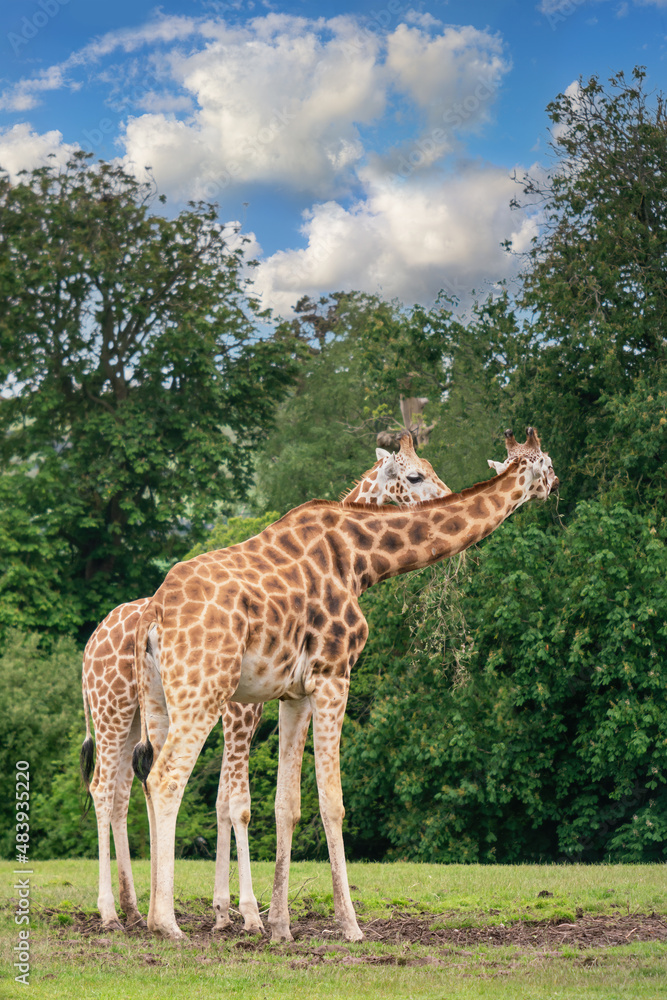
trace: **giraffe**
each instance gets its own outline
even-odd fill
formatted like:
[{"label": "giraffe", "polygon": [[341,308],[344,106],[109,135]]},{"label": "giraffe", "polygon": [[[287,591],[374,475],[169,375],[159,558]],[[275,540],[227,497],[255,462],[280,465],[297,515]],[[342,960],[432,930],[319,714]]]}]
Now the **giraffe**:
[{"label": "giraffe", "polygon": [[[263,702],[241,706],[231,702],[232,710],[223,709],[223,724],[225,743],[218,797],[216,805],[218,833],[213,904],[215,919],[214,930],[221,930],[230,924],[229,909],[230,901],[229,878],[231,831],[233,825],[236,839],[240,887],[239,909],[244,918],[244,929],[249,932],[262,932],[264,928],[252,889],[249,861],[248,828],[250,817],[250,801],[248,767],[251,740],[261,718]],[[341,498],[347,503],[373,504],[379,506],[389,503],[411,506],[429,499],[449,495],[452,491],[436,474],[429,462],[416,454],[411,434],[407,433],[400,437],[398,454],[376,447],[376,464]],[[293,759],[287,779],[284,772],[285,750],[280,752],[276,800],[276,815],[284,813],[284,798],[289,797],[291,814],[300,812],[300,777],[301,759]],[[285,837],[285,826],[278,822],[277,865],[289,863],[291,848],[291,829],[288,842]],[[284,711],[282,701],[279,708],[279,734],[287,723],[282,722]],[[243,723],[237,718],[241,707],[246,715]]]},{"label": "giraffe", "polygon": [[[127,812],[134,773],[131,764],[132,750],[139,738],[138,700],[134,670],[135,633],[139,619],[150,598],[144,598],[121,605],[109,613],[90,638],[84,651],[82,681],[86,736],[81,753],[81,774],[94,802],[98,829],[99,872],[98,906],[105,930],[124,930],[116,912],[111,878],[109,825],[113,830],[119,878],[120,905],[128,926],[146,926],[138,908],[131,867],[127,831]],[[248,762],[251,741],[262,714],[262,703],[245,705],[228,701],[221,712],[225,743],[217,804],[218,833],[214,898],[215,930],[229,925],[229,866],[232,825],[236,835],[240,888],[239,908],[248,932],[261,931],[263,927],[252,886],[247,831],[250,814]],[[398,454],[376,449],[377,462],[345,496],[345,501],[380,505],[391,502],[410,505],[452,492],[436,475],[430,463],[416,455],[410,434],[402,437]],[[93,777],[93,745],[90,724],[92,714],[96,739],[96,759]]]},{"label": "giraffe", "polygon": [[[536,432],[529,428],[527,442],[536,442],[536,449],[512,459],[496,477],[456,494],[423,502],[411,510],[315,500],[295,508],[252,539],[226,549],[207,553],[173,567],[141,616],[136,635],[135,664],[140,705],[142,739],[133,752],[134,771],[144,783],[152,830],[150,930],[174,940],[184,936],[175,919],[173,900],[175,822],[183,791],[203,743],[226,703],[233,698],[245,703],[281,699],[280,738],[282,773],[275,800],[279,847],[269,919],[273,939],[290,939],[287,899],[289,852],[279,848],[290,841],[299,806],[291,790],[296,787],[307,728],[313,716],[316,777],[332,873],[335,916],[347,940],[362,940],[349,892],[342,835],[343,808],[338,749],[351,671],[368,637],[368,627],[357,600],[370,585],[454,555],[490,534],[519,506],[533,497],[545,499],[558,484],[549,455],[542,453]],[[168,716],[168,735],[155,760],[151,733],[163,733]],[[152,696],[153,677],[160,675],[162,703]]]}]

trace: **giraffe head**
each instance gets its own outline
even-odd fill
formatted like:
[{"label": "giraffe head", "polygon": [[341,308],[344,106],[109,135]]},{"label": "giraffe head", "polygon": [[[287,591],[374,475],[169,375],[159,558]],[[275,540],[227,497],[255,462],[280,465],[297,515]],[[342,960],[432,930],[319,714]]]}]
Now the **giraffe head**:
[{"label": "giraffe head", "polygon": [[418,456],[414,449],[411,435],[407,433],[400,438],[400,449],[398,453],[392,453],[380,448],[376,449],[377,462],[362,478],[352,491],[341,497],[342,502],[370,503],[380,505],[393,502],[402,505],[413,505],[420,502],[448,495],[452,492],[439,478],[428,461]]},{"label": "giraffe head", "polygon": [[546,499],[552,491],[556,491],[559,487],[559,481],[554,471],[550,456],[541,450],[540,440],[535,427],[529,426],[526,430],[527,437],[525,443],[519,445],[511,429],[505,430],[505,442],[508,456],[504,463],[488,460],[488,465],[498,474],[504,471],[511,462],[523,459],[528,459],[530,463],[529,467],[534,478],[529,491],[531,496],[541,499]]}]

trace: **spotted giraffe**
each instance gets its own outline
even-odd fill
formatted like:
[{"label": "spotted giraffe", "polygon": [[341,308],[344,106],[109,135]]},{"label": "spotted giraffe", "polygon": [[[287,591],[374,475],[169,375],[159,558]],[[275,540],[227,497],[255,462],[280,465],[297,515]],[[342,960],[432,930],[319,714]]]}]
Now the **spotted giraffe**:
[{"label": "spotted giraffe", "polygon": [[[511,460],[498,476],[462,492],[419,504],[413,510],[314,500],[294,509],[253,539],[223,550],[207,553],[173,567],[141,616],[136,634],[135,663],[141,712],[142,740],[134,750],[134,770],[144,783],[152,829],[150,930],[172,939],[184,937],[174,917],[173,896],[175,824],[183,790],[207,736],[223,708],[232,698],[246,704],[281,698],[280,739],[281,770],[276,797],[278,852],[269,921],[273,939],[290,939],[287,893],[291,836],[298,814],[297,781],[308,724],[313,716],[316,777],[331,866],[336,917],[348,941],[362,938],[350,897],[342,836],[343,806],[339,767],[339,743],[351,671],[365,643],[369,631],[357,599],[372,584],[450,557],[490,534],[519,506],[533,497],[545,499],[558,484],[549,456],[542,453],[536,433],[529,429],[528,440],[536,440],[538,450]],[[153,733],[163,733],[169,718],[168,736],[154,761]],[[159,674],[161,700],[155,697],[154,677]]]},{"label": "spotted giraffe", "polygon": [[[128,926],[146,926],[137,905],[130,860],[127,830],[127,814],[133,775],[131,763],[132,750],[140,735],[136,684],[134,674],[135,631],[140,617],[150,598],[144,598],[116,607],[96,629],[85,648],[83,664],[83,694],[87,736],[82,748],[82,774],[93,798],[98,826],[99,872],[98,906],[105,930],[123,930],[115,908],[110,867],[110,824],[113,831],[119,878],[120,903]],[[263,929],[251,879],[247,831],[250,815],[248,763],[251,740],[262,714],[262,703],[244,704],[227,701],[222,712],[225,745],[217,803],[218,833],[214,898],[216,930],[229,925],[229,866],[232,825],[236,836],[240,887],[239,909],[249,932]],[[429,463],[415,453],[410,435],[404,435],[396,455],[377,448],[377,462],[346,495],[346,501],[380,505],[391,502],[410,505],[452,492],[437,476]],[[96,742],[96,761],[92,782],[93,751],[89,715],[93,718]],[[165,733],[156,737],[160,746]]]},{"label": "spotted giraffe", "polygon": [[[247,831],[250,818],[250,801],[248,767],[251,740],[262,716],[263,703],[243,705],[232,702],[222,712],[225,746],[216,808],[218,833],[213,904],[215,919],[214,931],[230,925],[229,909],[230,901],[229,876],[232,826],[236,837],[240,889],[239,909],[244,918],[244,929],[249,932],[263,931],[263,925],[252,889]],[[341,499],[346,503],[374,504],[380,506],[391,502],[408,506],[452,493],[449,487],[439,479],[429,462],[416,454],[410,434],[401,436],[399,452],[394,454],[380,448],[376,449],[376,463]],[[289,787],[283,774],[285,755],[281,752],[279,763],[276,802],[276,813],[283,811],[282,797],[290,796],[290,813],[300,812],[300,762],[292,761]],[[290,845],[282,848],[278,843],[277,864],[281,861],[284,850],[291,851],[291,830]],[[285,710],[281,701],[279,711],[279,733],[285,724],[282,720]],[[279,825],[279,832],[284,832],[284,827]]]}]

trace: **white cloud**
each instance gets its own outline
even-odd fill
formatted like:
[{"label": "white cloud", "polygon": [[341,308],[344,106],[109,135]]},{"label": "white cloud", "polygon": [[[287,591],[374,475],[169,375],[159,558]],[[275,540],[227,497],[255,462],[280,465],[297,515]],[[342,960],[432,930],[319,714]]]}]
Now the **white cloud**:
[{"label": "white cloud", "polygon": [[492,287],[486,282],[499,280],[514,272],[515,264],[499,245],[509,237],[517,251],[526,250],[536,232],[536,222],[524,214],[510,211],[509,203],[517,188],[505,169],[498,167],[467,164],[456,176],[433,178],[412,177],[402,183],[367,177],[367,197],[347,210],[333,200],[316,205],[308,214],[301,229],[309,244],[303,249],[280,251],[261,263],[254,280],[264,302],[285,316],[303,293],[317,295],[325,291],[359,289],[408,302],[431,303],[442,287],[465,300],[473,288],[482,295]]},{"label": "white cloud", "polygon": [[[470,26],[448,26],[436,35],[402,24],[387,38],[387,67],[398,86],[411,96],[418,106],[427,110],[430,122],[440,124],[448,118],[447,112],[456,110],[456,118],[469,127],[486,119],[502,77],[510,68],[509,61],[503,57],[504,46],[500,37]],[[464,102],[470,102],[470,111],[466,112]]]},{"label": "white cloud", "polygon": [[31,78],[23,80],[13,87],[7,89],[0,96],[0,109],[12,112],[19,112],[31,110],[40,103],[40,95],[47,91],[62,89],[66,81],[65,73],[62,66],[52,66]]},{"label": "white cloud", "polygon": [[[214,198],[233,183],[262,183],[287,186],[320,198],[339,194],[355,181],[355,174],[364,157],[362,127],[380,121],[396,92],[405,95],[429,122],[424,138],[431,148],[430,163],[440,160],[454,145],[453,135],[487,120],[502,77],[509,69],[500,37],[472,28],[447,27],[433,37],[429,30],[401,25],[384,37],[361,28],[352,16],[313,21],[274,13],[237,28],[220,23],[209,27],[210,37],[203,49],[185,55],[176,50],[170,57],[172,78],[190,95],[196,110],[178,127],[164,113],[129,121],[124,138],[128,161],[151,162],[160,187],[168,175],[178,190],[193,180],[199,195]],[[173,174],[185,141],[190,147],[183,161],[180,181]],[[428,138],[435,126],[449,134],[433,143]],[[402,148],[391,154],[395,160],[406,153]]]},{"label": "white cloud", "polygon": [[[391,32],[373,31],[353,15],[310,19],[272,12],[236,26],[219,19],[159,16],[138,28],[110,32],[83,47],[60,64],[31,79],[23,80],[4,95],[5,106],[19,110],[34,107],[43,91],[80,86],[80,68],[94,66],[98,83],[107,84],[116,113],[128,115],[117,141],[128,165],[151,165],[159,187],[171,196],[215,198],[230,185],[262,184],[287,187],[319,199],[338,197],[355,189],[357,171],[365,158],[364,129],[377,124],[387,128],[388,110],[399,98],[405,121],[419,131],[447,128],[447,139],[430,143],[430,159],[423,158],[422,168],[442,159],[456,144],[454,136],[487,120],[502,77],[509,68],[499,36],[470,27],[445,26],[431,17],[407,11],[411,25],[399,24]],[[416,138],[388,155],[395,160],[409,153]],[[116,66],[109,63],[113,53],[122,55]]]},{"label": "white cloud", "polygon": [[[337,18],[325,24],[279,15],[268,15],[240,28],[218,24],[215,34],[200,51],[191,54],[171,53],[171,76],[191,97],[197,110],[182,123],[161,113],[128,120],[124,139],[128,161],[150,161],[161,189],[167,175],[178,188],[194,180],[199,192],[210,198],[233,182],[283,184],[321,196],[339,189],[352,177],[350,170],[364,153],[358,126],[379,118],[385,110],[386,94],[379,81],[378,40],[371,34],[359,35],[357,25],[348,18]],[[187,150],[178,180],[173,175],[183,149]]]},{"label": "white cloud", "polygon": [[[581,86],[578,80],[573,80],[564,91],[564,95],[570,98],[573,106],[575,110],[580,103]],[[553,140],[563,137],[568,134],[568,124],[562,121],[551,126],[550,131]]]},{"label": "white cloud", "polygon": [[[534,232],[534,222],[508,209],[515,188],[504,168],[466,163],[445,175],[441,168],[445,157],[461,147],[464,135],[488,120],[500,83],[510,67],[500,37],[471,27],[452,27],[416,14],[387,32],[374,32],[352,16],[312,19],[272,13],[235,26],[216,19],[162,18],[137,30],[108,33],[34,81],[25,81],[13,92],[37,99],[40,87],[77,86],[77,67],[95,65],[96,81],[108,83],[113,98],[132,92],[119,114],[133,110],[116,138],[122,163],[143,179],[149,165],[160,191],[175,199],[217,199],[226,188],[262,184],[278,197],[287,187],[301,196],[301,204],[316,202],[303,218],[304,249],[283,250],[263,260],[252,276],[266,303],[286,314],[303,293],[317,294],[335,289],[361,289],[410,302],[430,302],[443,286],[464,298],[473,286],[483,293],[488,275],[495,281],[511,272],[512,262],[499,246],[508,236],[524,247]],[[65,161],[73,150],[56,131],[39,137],[27,125],[0,136],[0,156],[4,150],[12,165],[33,166],[51,150]],[[401,136],[412,133],[400,146],[387,150],[396,135],[391,112],[403,115]],[[109,57],[114,51],[124,54],[116,67]]]},{"label": "white cloud", "polygon": [[196,19],[183,16],[162,16],[158,14],[153,20],[137,28],[122,29],[109,32],[95,39],[73,54],[63,65],[69,67],[94,63],[112,52],[119,50],[127,53],[136,51],[144,46],[171,43],[184,40],[201,31],[201,25]]},{"label": "white cloud", "polygon": [[22,170],[31,170],[37,167],[55,163],[64,165],[78,148],[76,145],[64,143],[61,132],[53,130],[43,134],[36,133],[28,123],[22,123],[0,131],[0,168],[8,172],[12,181],[16,181],[18,173]]},{"label": "white cloud", "polygon": [[123,158],[123,166],[143,180],[145,168],[151,167],[160,193],[168,192],[174,198],[185,201],[202,195],[197,182],[209,154],[204,137],[189,128],[187,124],[163,114],[148,114],[130,120],[122,143],[128,151]]},{"label": "white cloud", "polygon": [[68,88],[79,89],[81,83],[73,80],[73,73],[82,67],[97,63],[104,57],[117,50],[127,53],[133,52],[144,46],[171,43],[185,39],[200,29],[197,20],[185,17],[158,17],[137,29],[124,29],[107,33],[74,52],[60,64],[55,64],[33,76],[22,79],[0,94],[0,110],[17,111],[29,110],[41,103],[39,95],[46,91]]}]

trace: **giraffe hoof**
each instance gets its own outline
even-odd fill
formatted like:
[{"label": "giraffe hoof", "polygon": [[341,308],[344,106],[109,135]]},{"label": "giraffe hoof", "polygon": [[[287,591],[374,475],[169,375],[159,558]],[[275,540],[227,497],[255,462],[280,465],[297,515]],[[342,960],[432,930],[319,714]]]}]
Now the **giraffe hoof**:
[{"label": "giraffe hoof", "polygon": [[118,919],[114,917],[114,919],[102,923],[102,928],[104,932],[119,932],[124,933],[125,929]]},{"label": "giraffe hoof", "polygon": [[215,925],[212,929],[212,933],[222,931],[233,925],[230,917],[228,916],[225,917],[217,916]]},{"label": "giraffe hoof", "polygon": [[344,931],[345,940],[352,942],[356,942],[364,940],[364,935],[359,927],[348,930]]},{"label": "giraffe hoof", "polygon": [[245,924],[243,929],[244,933],[249,934],[264,934],[264,928],[263,924],[261,920],[251,922],[249,921]]},{"label": "giraffe hoof", "polygon": [[172,927],[160,928],[156,926],[154,929],[154,933],[159,937],[179,943],[188,940],[187,936],[176,924]]},{"label": "giraffe hoof", "polygon": [[273,927],[271,930],[271,943],[292,942],[294,939],[289,928],[281,928]]},{"label": "giraffe hoof", "polygon": [[145,929],[147,928],[147,922],[139,913],[126,917],[126,930]]}]

